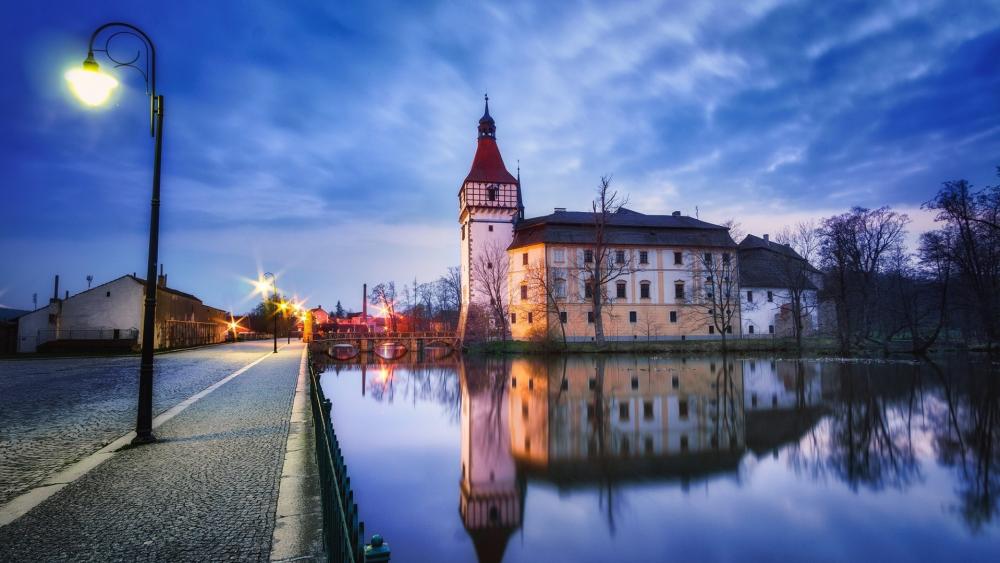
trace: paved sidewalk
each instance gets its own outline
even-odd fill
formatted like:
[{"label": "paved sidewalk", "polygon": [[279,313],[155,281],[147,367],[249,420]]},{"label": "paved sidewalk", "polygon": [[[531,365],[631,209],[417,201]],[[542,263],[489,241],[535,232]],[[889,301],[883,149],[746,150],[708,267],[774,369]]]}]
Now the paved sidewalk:
[{"label": "paved sidewalk", "polygon": [[0,561],[91,560],[95,561],[140,560],[265,560],[269,559],[293,399],[299,377],[303,346],[294,343],[227,382],[155,430],[159,442],[138,448],[126,449],[73,482],[17,520],[0,529]]}]

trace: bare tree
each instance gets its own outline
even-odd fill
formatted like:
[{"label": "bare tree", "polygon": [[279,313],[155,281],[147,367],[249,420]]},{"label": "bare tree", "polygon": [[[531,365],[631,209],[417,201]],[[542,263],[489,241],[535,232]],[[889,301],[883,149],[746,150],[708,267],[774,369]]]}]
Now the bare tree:
[{"label": "bare tree", "polygon": [[[720,253],[704,252],[696,256],[691,263],[692,278],[695,282],[691,292],[685,295],[685,301],[698,305],[694,310],[694,315],[708,324],[712,332],[720,335],[724,352],[727,348],[727,337],[733,333],[734,322],[738,323],[740,314],[738,272],[734,253],[724,250]],[[702,289],[698,291],[699,284]]]},{"label": "bare tree", "polygon": [[936,221],[944,224],[938,232],[950,240],[948,258],[953,265],[956,276],[955,290],[958,302],[965,312],[973,331],[982,334],[991,346],[1000,340],[1000,226],[1000,186],[992,186],[975,193],[971,184],[964,180],[946,182],[933,200],[924,206],[937,211]]},{"label": "bare tree", "polygon": [[829,296],[833,298],[837,311],[838,334],[842,353],[848,353],[852,343],[859,344],[865,341],[885,342],[886,334],[877,335],[884,340],[874,339],[873,331],[879,303],[880,291],[879,277],[885,270],[888,258],[893,250],[901,246],[909,219],[905,214],[899,214],[886,207],[872,210],[855,206],[850,212],[824,219],[820,234],[820,255],[827,274],[826,288]]},{"label": "bare tree", "polygon": [[820,245],[820,241],[819,230],[814,220],[801,221],[793,227],[784,227],[775,237],[776,242],[787,245],[797,252],[801,257],[811,264],[818,258],[818,253]]},{"label": "bare tree", "polygon": [[782,296],[788,302],[784,307],[791,326],[797,349],[801,352],[802,346],[802,338],[807,325],[811,322],[812,315],[818,306],[818,301],[815,297],[815,287],[810,276],[814,271],[810,264],[789,254],[781,253],[777,273],[782,283]]},{"label": "bare tree", "polygon": [[508,332],[509,298],[507,294],[509,262],[505,247],[494,241],[490,243],[472,264],[472,286],[475,291],[482,292],[488,300],[488,305],[494,329],[499,331],[501,339],[506,339]]},{"label": "bare tree", "polygon": [[738,243],[746,236],[746,232],[743,229],[741,224],[733,218],[729,218],[721,224],[728,229],[731,238]]},{"label": "bare tree", "polygon": [[597,190],[597,197],[592,203],[594,226],[593,246],[585,251],[584,261],[582,270],[585,286],[589,285],[589,298],[592,304],[595,330],[595,342],[599,345],[605,344],[605,334],[602,313],[602,309],[608,301],[607,285],[612,282],[633,272],[631,252],[623,249],[613,249],[610,243],[609,231],[613,218],[627,203],[627,197],[620,196],[617,191],[611,190],[611,176],[603,176]]},{"label": "bare tree", "polygon": [[533,308],[544,320],[548,337],[551,332],[548,321],[554,315],[559,328],[562,345],[566,347],[566,338],[565,325],[561,320],[565,312],[562,305],[566,300],[567,294],[567,273],[562,269],[545,267],[543,263],[536,262],[528,266],[525,272],[523,281],[527,286],[528,296],[535,295],[543,297],[543,299],[530,299]]},{"label": "bare tree", "polygon": [[396,289],[393,281],[376,284],[372,289],[369,296],[370,300],[376,303],[379,303],[382,310],[387,319],[387,329],[392,332],[397,332],[395,308],[396,306]]}]

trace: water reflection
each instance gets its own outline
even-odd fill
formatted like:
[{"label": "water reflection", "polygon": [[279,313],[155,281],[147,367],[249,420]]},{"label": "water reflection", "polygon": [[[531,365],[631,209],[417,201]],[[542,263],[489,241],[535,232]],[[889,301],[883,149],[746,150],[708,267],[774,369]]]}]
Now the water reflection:
[{"label": "water reflection", "polygon": [[[640,522],[665,520],[668,506],[630,506],[626,500],[635,491],[688,491],[723,479],[736,483],[736,491],[763,487],[754,482],[754,468],[765,467],[781,476],[765,486],[777,503],[795,490],[830,495],[826,482],[844,483],[849,494],[829,497],[830,510],[863,497],[903,522],[918,524],[904,508],[895,508],[885,491],[904,493],[920,486],[917,504],[929,490],[951,502],[922,504],[923,519],[933,523],[934,514],[958,519],[969,531],[987,536],[996,534],[1000,407],[996,366],[956,357],[943,364],[904,362],[852,362],[747,358],[676,358],[597,356],[561,358],[457,359],[417,362],[327,363],[320,368],[360,375],[362,396],[384,406],[431,403],[443,406],[443,424],[458,424],[458,508],[461,524],[479,561],[536,560],[538,545],[524,529],[531,507],[559,510],[562,500],[539,500],[548,486],[565,495],[580,491],[592,498],[608,538],[594,547],[593,530],[552,526],[546,533],[568,550],[565,559],[601,558],[601,554],[621,554],[641,532]],[[731,525],[750,530],[769,525],[769,511],[757,505]],[[411,420],[432,436],[448,427],[431,427],[436,419]],[[429,518],[448,520],[454,513],[427,514]],[[818,503],[807,508],[821,513],[827,507]],[[984,549],[975,543],[951,548]],[[871,559],[875,554],[862,550],[856,556]],[[953,489],[940,491],[942,480]]]}]

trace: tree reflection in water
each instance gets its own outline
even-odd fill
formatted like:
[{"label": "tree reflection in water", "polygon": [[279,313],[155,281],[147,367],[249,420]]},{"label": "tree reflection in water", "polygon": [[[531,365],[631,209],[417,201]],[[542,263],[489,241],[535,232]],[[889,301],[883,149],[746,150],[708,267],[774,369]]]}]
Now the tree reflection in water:
[{"label": "tree reflection in water", "polygon": [[823,363],[823,382],[827,392],[822,405],[823,418],[801,442],[790,447],[787,455],[793,467],[815,479],[830,475],[846,484],[855,492],[861,487],[876,491],[886,488],[903,489],[921,476],[914,443],[914,422],[916,417],[919,429],[926,428],[919,366],[911,363],[859,362]]},{"label": "tree reflection in water", "polygon": [[942,387],[948,413],[934,413],[935,443],[939,461],[954,470],[959,477],[958,502],[954,509],[973,532],[979,532],[999,514],[996,491],[1000,483],[1000,432],[996,429],[1000,421],[1000,392],[996,373],[978,377],[975,370],[962,358],[962,368],[952,369],[948,375],[934,362],[928,363]]}]

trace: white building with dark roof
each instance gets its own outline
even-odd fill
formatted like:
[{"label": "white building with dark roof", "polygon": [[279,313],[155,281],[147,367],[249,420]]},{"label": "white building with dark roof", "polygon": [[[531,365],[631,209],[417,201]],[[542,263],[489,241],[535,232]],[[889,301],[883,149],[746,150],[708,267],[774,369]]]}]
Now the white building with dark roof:
[{"label": "white building with dark roof", "polygon": [[792,305],[795,298],[799,299],[804,335],[814,334],[818,326],[818,291],[821,280],[820,272],[789,246],[771,241],[766,233],[763,238],[748,234],[738,246],[740,286],[741,290],[742,334],[749,336],[755,335],[788,337],[794,335],[794,309]]}]

